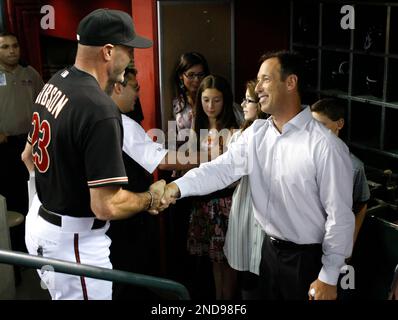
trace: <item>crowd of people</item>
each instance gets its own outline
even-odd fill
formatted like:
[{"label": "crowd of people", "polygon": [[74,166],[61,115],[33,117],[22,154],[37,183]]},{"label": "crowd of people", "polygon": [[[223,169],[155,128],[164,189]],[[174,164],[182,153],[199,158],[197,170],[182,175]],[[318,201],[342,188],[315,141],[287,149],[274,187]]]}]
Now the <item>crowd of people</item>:
[{"label": "crowd of people", "polygon": [[[1,180],[0,192],[6,196],[8,207],[27,214],[25,240],[29,254],[151,275],[158,275],[160,243],[158,214],[164,210],[173,224],[173,268],[179,271],[171,276],[187,285],[193,297],[210,297],[220,300],[242,299],[293,300],[331,300],[337,298],[340,270],[350,257],[365,215],[370,195],[362,162],[350,153],[346,144],[337,136],[344,125],[344,108],[336,99],[322,99],[309,106],[302,104],[305,73],[302,57],[295,52],[277,51],[263,55],[257,75],[247,81],[243,100],[238,110],[230,84],[224,77],[211,73],[206,57],[197,52],[183,53],[177,63],[174,76],[175,96],[171,104],[177,132],[176,151],[151,140],[140,125],[142,118],[137,72],[146,72],[134,68],[134,48],[149,48],[153,42],[136,34],[132,18],[119,10],[97,9],[82,19],[77,30],[78,42],[75,64],[56,73],[45,85],[33,68],[19,65],[19,43],[13,34],[0,34],[0,108],[2,116],[0,120],[0,150],[10,157],[1,159]],[[154,299],[153,292],[96,279],[56,273],[50,275],[54,285],[48,288],[53,299]],[[30,170],[37,192],[31,195],[32,204],[28,210],[27,181]],[[168,182],[161,179],[155,182],[152,175],[156,169],[172,172]],[[38,271],[43,281],[49,281],[50,273]],[[206,262],[210,272],[203,271]]]}]

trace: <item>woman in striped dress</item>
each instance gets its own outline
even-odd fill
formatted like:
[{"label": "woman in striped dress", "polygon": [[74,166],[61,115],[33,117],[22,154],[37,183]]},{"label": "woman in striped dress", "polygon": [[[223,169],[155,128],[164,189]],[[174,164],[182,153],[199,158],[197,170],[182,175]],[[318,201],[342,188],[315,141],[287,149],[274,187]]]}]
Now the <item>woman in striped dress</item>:
[{"label": "woman in striped dress", "polygon": [[[258,282],[259,268],[261,257],[261,246],[264,235],[261,227],[258,223],[254,216],[250,188],[247,176],[243,176],[240,181],[234,192],[232,199],[232,205],[229,218],[229,222],[224,247],[224,252],[229,264],[232,268],[243,272],[242,279],[243,298],[253,298],[253,296],[245,296],[244,292],[255,290]],[[260,118],[262,119],[268,117],[261,110],[257,95],[255,92],[256,81],[248,81],[245,97],[241,105],[243,109],[245,122],[242,125],[241,130],[237,131],[232,137],[230,143],[238,140],[244,130],[250,126],[256,119]]]}]

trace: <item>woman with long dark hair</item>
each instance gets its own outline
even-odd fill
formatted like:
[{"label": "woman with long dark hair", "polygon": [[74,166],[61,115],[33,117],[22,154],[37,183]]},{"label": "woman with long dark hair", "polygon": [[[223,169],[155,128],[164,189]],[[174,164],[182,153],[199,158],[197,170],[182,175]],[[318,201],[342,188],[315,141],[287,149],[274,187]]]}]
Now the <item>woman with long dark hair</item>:
[{"label": "woman with long dark hair", "polygon": [[[232,198],[233,188],[227,188],[205,196],[195,198],[192,206],[188,236],[188,250],[191,254],[201,256],[209,256],[212,264],[217,299],[234,299],[236,284],[236,272],[228,264],[223,251],[224,244]],[[196,134],[196,145],[199,150],[208,154],[208,160],[212,160],[224,151],[232,134],[232,130],[237,127],[233,111],[233,95],[229,84],[223,77],[210,75],[202,80],[197,95],[194,129]]]},{"label": "woman with long dark hair", "polygon": [[194,107],[196,100],[197,91],[202,80],[205,77],[209,74],[209,69],[208,64],[204,56],[197,52],[189,52],[181,55],[179,62],[176,68],[174,77],[175,97],[173,100],[173,115],[177,123],[177,145],[179,144],[178,140],[181,140],[181,130],[186,129],[191,129],[192,125],[192,121],[195,112]]}]

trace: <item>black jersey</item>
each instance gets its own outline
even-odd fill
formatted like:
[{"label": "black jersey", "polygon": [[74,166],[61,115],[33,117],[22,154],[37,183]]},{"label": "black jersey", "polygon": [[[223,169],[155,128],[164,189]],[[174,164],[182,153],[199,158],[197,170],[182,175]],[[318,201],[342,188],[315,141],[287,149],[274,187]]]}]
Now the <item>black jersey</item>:
[{"label": "black jersey", "polygon": [[72,67],[59,72],[51,78],[36,98],[32,121],[32,127],[28,140],[33,146],[33,157],[35,165],[36,185],[38,196],[46,209],[62,214],[77,217],[92,217],[93,213],[90,208],[90,199],[89,188],[116,184],[120,185],[128,182],[123,163],[122,150],[123,134],[120,114],[112,99],[103,92],[95,78],[87,73]]}]

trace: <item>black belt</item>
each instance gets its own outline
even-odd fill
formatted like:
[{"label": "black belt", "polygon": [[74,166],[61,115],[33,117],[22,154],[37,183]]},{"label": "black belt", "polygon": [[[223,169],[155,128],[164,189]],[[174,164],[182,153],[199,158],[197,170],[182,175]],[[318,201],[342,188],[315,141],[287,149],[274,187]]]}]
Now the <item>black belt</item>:
[{"label": "black belt", "polygon": [[321,244],[320,243],[306,244],[299,244],[292,242],[276,238],[271,236],[267,236],[270,242],[275,248],[282,249],[300,249],[300,250],[304,249],[308,249],[321,248]]},{"label": "black belt", "polygon": [[[57,215],[46,209],[42,206],[40,206],[38,214],[45,220],[50,223],[57,226],[61,227],[62,225],[62,216],[58,215]],[[95,219],[93,225],[91,229],[99,229],[105,226],[106,222],[106,221]]]}]

